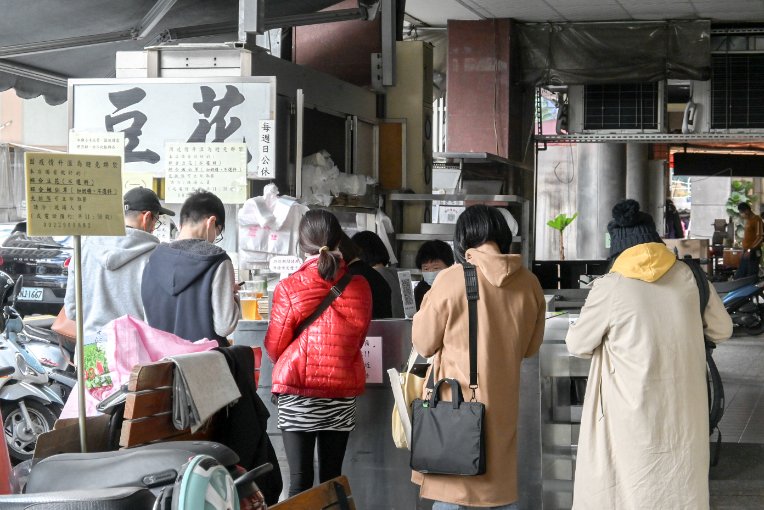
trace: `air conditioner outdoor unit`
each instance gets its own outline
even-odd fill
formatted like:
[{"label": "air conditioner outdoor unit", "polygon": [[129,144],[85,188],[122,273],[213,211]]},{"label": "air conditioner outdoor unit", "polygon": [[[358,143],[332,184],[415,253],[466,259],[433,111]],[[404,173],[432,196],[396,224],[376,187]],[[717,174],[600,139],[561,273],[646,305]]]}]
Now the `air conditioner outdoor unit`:
[{"label": "air conditioner outdoor unit", "polygon": [[568,110],[569,120],[568,133],[573,134],[612,133],[618,134],[635,133],[666,133],[666,117],[665,81],[649,83],[633,83],[598,85],[573,85],[568,87]]},{"label": "air conditioner outdoor unit", "polygon": [[709,81],[692,81],[692,98],[685,112],[685,119],[695,121],[689,123],[688,133],[764,133],[764,103],[761,98],[764,88],[764,52],[742,51],[726,51],[712,54],[712,76]]}]

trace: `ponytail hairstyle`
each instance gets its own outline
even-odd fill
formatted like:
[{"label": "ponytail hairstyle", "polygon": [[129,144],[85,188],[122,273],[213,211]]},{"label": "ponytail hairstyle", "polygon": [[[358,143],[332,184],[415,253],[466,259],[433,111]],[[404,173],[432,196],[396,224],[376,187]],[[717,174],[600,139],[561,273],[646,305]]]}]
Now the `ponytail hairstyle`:
[{"label": "ponytail hairstyle", "polygon": [[340,264],[340,255],[337,250],[342,234],[341,227],[336,217],[330,212],[323,210],[310,210],[301,219],[299,227],[299,243],[303,252],[309,255],[319,255],[318,264],[318,271],[321,278],[327,281],[335,281]]}]

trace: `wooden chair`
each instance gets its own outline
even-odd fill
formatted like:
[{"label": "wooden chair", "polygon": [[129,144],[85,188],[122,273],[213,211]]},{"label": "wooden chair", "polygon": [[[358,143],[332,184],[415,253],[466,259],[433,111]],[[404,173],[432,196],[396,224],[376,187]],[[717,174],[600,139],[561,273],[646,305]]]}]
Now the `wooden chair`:
[{"label": "wooden chair", "polygon": [[348,480],[345,476],[340,476],[290,498],[270,507],[271,510],[355,510],[356,508],[352,497]]},{"label": "wooden chair", "polygon": [[168,440],[214,440],[214,416],[207,425],[192,435],[189,429],[177,430],[173,424],[172,415],[173,406],[172,399],[173,375],[174,364],[169,361],[162,361],[151,364],[135,366],[130,376],[119,444],[122,449],[157,441]]}]

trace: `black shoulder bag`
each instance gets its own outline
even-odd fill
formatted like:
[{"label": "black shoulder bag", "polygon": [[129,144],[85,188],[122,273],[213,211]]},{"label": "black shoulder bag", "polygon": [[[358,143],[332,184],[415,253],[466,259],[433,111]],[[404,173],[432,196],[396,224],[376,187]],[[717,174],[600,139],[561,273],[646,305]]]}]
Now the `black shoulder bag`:
[{"label": "black shoulder bag", "polygon": [[[456,380],[444,378],[436,382],[428,400],[416,399],[412,404],[412,432],[410,465],[412,469],[424,473],[472,476],[484,474],[486,470],[486,457],[484,423],[485,408],[483,404],[476,401],[475,392],[478,386],[477,374],[477,303],[479,296],[476,268],[473,264],[463,263],[469,312],[469,349],[470,365],[469,386],[472,391],[472,396],[469,402],[464,401],[460,383]],[[449,385],[452,393],[452,402],[441,401],[439,397],[440,387],[445,384]]]},{"label": "black shoulder bag", "polygon": [[[712,356],[716,344],[704,337],[707,369],[707,385],[709,408],[709,434],[713,434],[715,429],[717,433],[716,449],[711,458],[711,466],[717,466],[722,438],[718,425],[724,413],[724,391],[721,377]],[[693,260],[687,258],[682,259],[692,271],[699,291],[701,320],[703,318],[705,309],[709,300],[708,282],[704,272]]]}]

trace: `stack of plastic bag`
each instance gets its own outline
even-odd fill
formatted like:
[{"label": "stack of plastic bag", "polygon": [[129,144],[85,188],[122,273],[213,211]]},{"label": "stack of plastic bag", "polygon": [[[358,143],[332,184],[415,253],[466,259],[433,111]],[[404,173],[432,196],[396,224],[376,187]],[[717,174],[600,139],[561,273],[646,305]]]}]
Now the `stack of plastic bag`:
[{"label": "stack of plastic bag", "polygon": [[335,164],[327,151],[323,150],[303,158],[302,164],[302,189],[303,201],[308,204],[318,204],[324,206],[330,206],[334,197],[338,197],[341,192],[350,195],[365,195],[367,185],[377,183],[373,178],[358,174],[349,174],[341,172]]},{"label": "stack of plastic bag", "polygon": [[277,255],[299,255],[298,248],[298,229],[301,218],[308,211],[307,207],[299,203],[293,197],[279,196],[277,186],[270,184],[265,187],[263,196],[251,198],[244,203],[238,214],[239,232],[239,265],[243,268],[255,269],[266,267],[271,257]]}]

